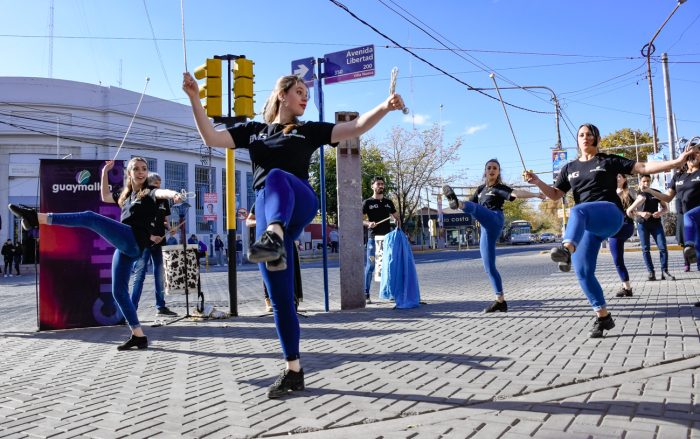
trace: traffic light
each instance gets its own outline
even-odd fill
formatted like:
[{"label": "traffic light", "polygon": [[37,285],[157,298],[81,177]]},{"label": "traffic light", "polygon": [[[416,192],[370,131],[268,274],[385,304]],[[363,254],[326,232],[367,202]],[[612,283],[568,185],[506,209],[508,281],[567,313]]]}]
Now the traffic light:
[{"label": "traffic light", "polygon": [[199,95],[200,99],[204,99],[203,105],[206,111],[208,117],[222,116],[222,61],[219,59],[210,59],[208,58],[204,64],[196,68],[194,72],[195,79],[205,79],[205,83],[199,87]]},{"label": "traffic light", "polygon": [[239,58],[235,60],[233,69],[234,77],[234,84],[233,88],[234,96],[234,105],[233,109],[236,116],[244,116],[250,118],[255,117],[254,106],[254,86],[253,61],[243,58]]}]

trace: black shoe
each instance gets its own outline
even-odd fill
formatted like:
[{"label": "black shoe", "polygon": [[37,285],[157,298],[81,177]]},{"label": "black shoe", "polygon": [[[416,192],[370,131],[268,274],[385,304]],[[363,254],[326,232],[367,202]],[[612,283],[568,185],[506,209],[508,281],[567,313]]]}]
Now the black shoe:
[{"label": "black shoe", "polygon": [[692,245],[686,245],[683,250],[684,258],[688,261],[690,265],[697,263],[697,255],[695,247]]},{"label": "black shoe", "polygon": [[275,382],[275,383],[268,388],[267,397],[273,399],[287,395],[293,391],[297,391],[304,390],[304,373],[302,368],[298,373],[288,369],[285,369]]},{"label": "black shoe", "polygon": [[444,185],[442,188],[442,192],[448,201],[450,209],[459,209],[459,204],[460,204],[458,199],[452,188],[448,185]]},{"label": "black shoe", "polygon": [[484,313],[503,312],[507,312],[507,305],[506,301],[500,302],[496,299],[490,306],[485,309],[484,308]]},{"label": "black shoe", "polygon": [[365,299],[367,304],[372,304],[372,301],[370,295],[365,295]]},{"label": "black shoe", "polygon": [[629,289],[627,289],[623,287],[621,287],[619,291],[614,295],[617,297],[631,297],[633,296],[633,292],[631,288]]},{"label": "black shoe", "polygon": [[699,301],[695,303],[694,306],[696,307],[700,307],[700,301]]},{"label": "black shoe", "polygon": [[286,270],[287,266],[286,260],[286,256],[282,255],[284,256],[281,256],[277,259],[273,261],[269,261],[265,262],[266,267],[268,271],[281,271]]},{"label": "black shoe", "polygon": [[265,231],[259,239],[251,245],[247,252],[247,256],[250,261],[254,263],[273,261],[277,260],[284,255],[286,264],[286,252],[283,241],[276,233],[269,231]]},{"label": "black shoe", "polygon": [[[650,271],[648,274],[648,281],[656,281],[655,271]],[[661,276],[661,279],[663,279],[663,271]]]},{"label": "black shoe", "polygon": [[147,337],[145,336],[140,337],[133,335],[125,342],[116,348],[120,351],[129,350],[134,347],[138,348],[139,350],[146,349],[148,345]]},{"label": "black shoe", "polygon": [[22,220],[21,223],[23,229],[27,231],[39,227],[38,216],[36,210],[23,205],[8,204],[8,207],[11,212]]},{"label": "black shoe", "polygon": [[568,249],[562,246],[558,247],[551,248],[550,255],[552,260],[558,263],[558,267],[560,271],[565,272],[569,272],[571,268],[571,255]]},{"label": "black shoe", "polygon": [[156,315],[159,316],[170,316],[174,317],[179,315],[168,308],[166,307],[161,307],[163,308],[158,308]]},{"label": "black shoe", "polygon": [[595,321],[592,329],[589,333],[589,338],[603,338],[603,330],[609,330],[615,327],[615,324],[612,318],[610,313],[603,318],[597,317]]},{"label": "black shoe", "polygon": [[675,276],[671,275],[668,271],[663,271],[662,274],[661,279],[663,280],[667,278],[668,278],[668,280],[674,281],[676,280]]}]

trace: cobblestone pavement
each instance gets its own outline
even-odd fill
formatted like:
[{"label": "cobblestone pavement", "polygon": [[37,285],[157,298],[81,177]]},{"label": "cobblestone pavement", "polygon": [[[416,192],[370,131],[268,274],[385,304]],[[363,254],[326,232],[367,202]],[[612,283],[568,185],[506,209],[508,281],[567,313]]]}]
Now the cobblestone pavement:
[{"label": "cobblestone pavement", "polygon": [[[376,303],[363,310],[323,313],[321,269],[302,269],[305,298],[302,304],[302,358],[308,389],[284,400],[266,400],[265,392],[283,366],[272,316],[263,312],[260,274],[248,268],[238,274],[240,317],[225,320],[183,321],[153,329],[152,278],[147,278],[140,311],[151,346],[145,351],[117,352],[114,346],[128,336],[125,327],[94,328],[36,333],[35,292],[33,277],[0,278],[0,307],[4,320],[0,342],[0,437],[265,437],[292,433],[313,437],[469,437],[477,438],[576,437],[676,438],[700,437],[700,406],[695,402],[700,385],[699,309],[692,306],[700,295],[700,272],[681,273],[681,252],[671,252],[671,267],[679,280],[648,282],[640,253],[626,253],[635,296],[617,299],[613,295],[620,285],[609,254],[601,254],[598,272],[617,326],[603,339],[586,338],[594,317],[572,273],[558,273],[546,254],[528,253],[502,255],[498,259],[510,312],[486,315],[480,312],[494,298],[479,259],[427,258],[417,265],[425,306],[410,310],[394,310],[391,303]],[[226,310],[227,273],[203,273],[202,283],[208,302]],[[339,310],[338,268],[330,269],[331,310]],[[166,299],[177,312],[185,312],[182,295]]]}]

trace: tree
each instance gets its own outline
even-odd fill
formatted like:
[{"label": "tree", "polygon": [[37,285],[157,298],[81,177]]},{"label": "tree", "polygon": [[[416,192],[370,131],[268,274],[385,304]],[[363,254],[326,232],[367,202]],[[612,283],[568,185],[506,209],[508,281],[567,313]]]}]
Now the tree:
[{"label": "tree", "polygon": [[[385,180],[385,184],[388,191],[393,187],[392,178],[387,171],[387,167],[382,158],[380,148],[374,143],[374,138],[361,139],[360,163],[362,180],[362,199],[370,198],[373,192],[371,188],[371,181],[373,177],[379,175],[384,176]],[[338,216],[337,195],[336,152],[335,148],[326,148],[324,157],[325,168],[326,210],[329,224],[337,224]],[[312,187],[317,194],[320,194],[320,155],[317,151],[312,157],[309,180]]]},{"label": "tree", "polygon": [[[396,207],[402,224],[415,213],[419,200],[419,194],[422,188],[440,186],[442,180],[438,174],[440,169],[447,163],[452,162],[458,159],[458,151],[462,143],[462,138],[457,138],[452,144],[442,147],[443,129],[438,123],[423,131],[407,130],[397,127],[393,127],[386,141],[380,148],[393,183],[389,196],[396,201]],[[445,179],[450,181],[450,176]]]},{"label": "tree", "polygon": [[[647,132],[643,132],[639,130],[633,130],[629,128],[624,128],[607,135],[601,138],[600,147],[601,152],[605,152],[620,155],[633,160],[637,160],[637,151],[634,146],[653,142],[652,136]],[[639,156],[638,160],[643,161],[647,161],[647,155],[653,153],[653,145],[648,145],[638,147]],[[614,148],[621,146],[631,146],[630,148],[618,149]]]}]

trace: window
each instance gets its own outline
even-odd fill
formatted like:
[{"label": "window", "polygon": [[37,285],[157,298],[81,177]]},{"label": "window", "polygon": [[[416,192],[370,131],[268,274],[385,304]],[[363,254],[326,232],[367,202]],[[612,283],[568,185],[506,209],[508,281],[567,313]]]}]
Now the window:
[{"label": "window", "polygon": [[[165,160],[165,173],[162,177],[164,180],[161,187],[178,191],[184,189],[188,189],[187,164],[185,163],[171,161]],[[185,233],[187,234],[189,230],[188,224],[186,221],[185,228]],[[176,214],[174,218],[171,215],[171,219],[178,218]]]},{"label": "window", "polygon": [[144,156],[132,155],[131,158],[137,157],[141,157],[145,159],[146,160],[149,172],[153,172],[157,173],[158,172],[157,165],[157,159],[153,158],[146,157]]},{"label": "window", "polygon": [[253,174],[250,172],[246,172],[246,176],[247,198],[247,207],[249,211],[255,202],[255,192],[253,188]]},{"label": "window", "polygon": [[[205,211],[205,205],[210,203],[205,203],[204,198],[205,193],[215,192],[216,185],[215,178],[215,168],[206,166],[195,165],[195,190],[196,196],[195,200],[196,212],[197,233],[215,233],[217,229],[217,221],[208,221],[204,219]],[[216,208],[216,204],[214,204],[214,212],[218,215]],[[220,201],[220,195],[216,201]],[[210,175],[211,177],[211,187],[210,184]]]}]

